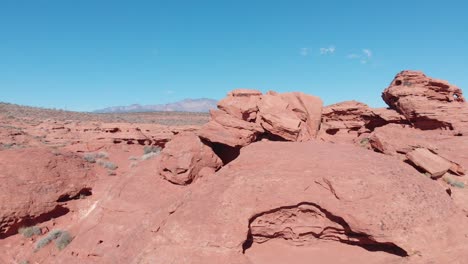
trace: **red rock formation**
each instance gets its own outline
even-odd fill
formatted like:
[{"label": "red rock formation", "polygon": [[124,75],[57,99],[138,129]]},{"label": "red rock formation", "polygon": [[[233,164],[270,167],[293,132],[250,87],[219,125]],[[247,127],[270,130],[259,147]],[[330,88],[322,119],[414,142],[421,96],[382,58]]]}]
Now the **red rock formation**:
[{"label": "red rock formation", "polygon": [[184,133],[175,136],[173,140],[168,143],[161,155],[161,168],[160,173],[164,178],[173,183],[184,185],[190,183],[199,177],[200,171],[204,170],[203,174],[206,175],[211,173],[212,174],[221,167],[222,163],[221,159],[214,153],[212,149],[203,143],[198,136],[193,133]]},{"label": "red rock formation", "polygon": [[[323,240],[368,248],[374,251],[388,252],[403,261],[405,255],[407,261],[422,259],[427,260],[445,254],[439,249],[456,248],[461,249],[467,242],[465,235],[467,222],[444,190],[435,182],[423,176],[404,163],[392,158],[352,146],[312,142],[302,143],[276,142],[259,142],[244,148],[239,157],[212,177],[207,178],[191,190],[189,198],[158,229],[152,249],[139,257],[158,263],[176,262],[181,263],[187,260],[194,260],[198,263],[213,263],[220,260],[230,263],[249,263],[250,256],[256,252],[257,243],[268,243],[272,240],[288,241],[291,250],[296,245],[314,248]],[[389,263],[383,260],[377,262],[370,253],[368,263]],[[270,254],[282,254],[271,247]],[[291,264],[296,262],[291,254]]]},{"label": "red rock formation", "polygon": [[374,109],[365,104],[355,101],[346,101],[325,107],[322,116],[322,122],[320,134],[323,140],[328,141],[353,142],[361,133],[368,133],[379,127],[389,124],[405,124],[407,121],[404,116],[391,109],[379,108]]},{"label": "red rock formation", "polygon": [[[222,160],[225,165],[236,158],[239,153],[239,149],[263,138],[286,141],[307,141],[315,138],[320,126],[322,107],[322,102],[320,98],[296,92],[279,94],[274,92],[270,92],[264,95],[255,90],[238,89],[229,93],[227,97],[219,102],[218,106],[220,110],[211,110],[211,120],[196,133],[205,142],[209,143],[213,150]],[[179,163],[180,158],[174,155],[184,143],[173,143],[175,146],[167,156],[168,149],[163,150],[164,158],[160,160],[162,171],[157,172],[172,182],[179,184],[187,184],[197,177],[196,173],[200,170],[194,170],[189,177],[183,176],[183,180],[172,180],[173,176],[167,176],[179,174],[175,171],[167,169]],[[204,161],[208,156],[203,153],[194,154],[198,159],[184,159],[193,162],[205,162],[212,164],[211,160]],[[187,163],[184,168],[197,167]],[[196,149],[189,149],[195,152]],[[174,137],[174,141],[179,140]]]},{"label": "red rock formation", "polygon": [[392,108],[404,115],[415,127],[425,130],[432,129],[443,129],[454,130],[458,133],[466,132],[468,125],[468,106],[463,97],[461,89],[444,81],[435,79],[428,77],[421,72],[413,71],[401,71],[394,79],[382,95],[383,100]]},{"label": "red rock formation", "polygon": [[31,225],[53,217],[57,217],[67,212],[66,208],[61,206],[60,202],[77,196],[81,193],[90,193],[94,176],[92,172],[88,170],[84,160],[80,156],[64,153],[53,153],[49,150],[44,148],[25,148],[0,151],[0,175],[2,190],[0,194],[0,238],[11,235],[16,233],[17,229],[23,225]]}]

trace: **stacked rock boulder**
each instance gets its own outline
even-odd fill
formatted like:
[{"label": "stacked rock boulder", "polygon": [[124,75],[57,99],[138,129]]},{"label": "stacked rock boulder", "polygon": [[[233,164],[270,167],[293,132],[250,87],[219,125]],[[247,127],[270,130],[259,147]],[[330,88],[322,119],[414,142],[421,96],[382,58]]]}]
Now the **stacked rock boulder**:
[{"label": "stacked rock boulder", "polygon": [[[180,135],[180,138],[192,137],[191,143],[187,140],[181,140],[176,136],[162,152],[159,173],[166,179],[177,184],[188,184],[200,176],[209,174],[208,172],[213,172],[220,168],[219,158],[224,166],[238,155],[241,148],[260,140],[287,141],[301,142],[316,139],[321,124],[322,106],[322,100],[317,97],[298,92],[284,93],[269,92],[264,94],[257,90],[237,89],[229,93],[227,97],[218,103],[218,110],[211,110],[211,120],[200,129],[197,134],[185,135]],[[190,158],[185,155],[175,155],[172,150],[184,151],[190,148],[192,153]],[[194,144],[202,144],[202,147],[192,147]],[[209,151],[208,155],[200,155]],[[202,169],[204,173],[198,174]],[[195,139],[198,135],[199,140]]]},{"label": "stacked rock boulder", "polygon": [[461,89],[456,86],[452,85],[446,81],[434,79],[426,76],[424,73],[416,71],[401,71],[394,79],[388,88],[383,92],[382,97],[385,102],[391,107],[406,117],[414,127],[424,130],[439,129],[455,130],[458,133],[464,133],[468,132],[468,107],[462,94]]}]

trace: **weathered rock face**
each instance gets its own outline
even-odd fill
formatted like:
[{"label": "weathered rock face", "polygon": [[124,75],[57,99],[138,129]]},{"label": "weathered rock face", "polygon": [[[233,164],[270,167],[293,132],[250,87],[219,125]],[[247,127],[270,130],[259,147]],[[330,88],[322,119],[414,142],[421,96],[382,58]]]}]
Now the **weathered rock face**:
[{"label": "weathered rock face", "polygon": [[[163,151],[163,157],[160,161],[163,171],[159,173],[175,184],[187,184],[197,177],[197,173],[202,168],[189,171],[188,167],[199,167],[190,163],[212,164],[207,167],[219,168],[218,163],[213,161],[212,156],[218,154],[224,165],[236,158],[241,148],[261,139],[288,141],[307,141],[316,138],[321,123],[322,102],[320,98],[297,92],[280,94],[272,92],[263,95],[257,90],[238,89],[229,93],[227,97],[219,102],[218,106],[219,110],[211,110],[211,120],[196,133],[207,144],[202,148],[189,148],[184,150],[193,152],[200,151],[207,152],[211,148],[214,152],[209,154],[203,153],[195,153],[196,158],[179,157],[177,153],[186,143],[177,143],[178,137],[174,138],[170,148]],[[184,160],[183,168],[176,168],[180,161]],[[192,137],[193,142],[197,140]]]},{"label": "weathered rock face", "polygon": [[315,138],[319,129],[322,109],[322,102],[320,98],[296,92],[279,94],[271,91],[263,96],[258,90],[252,90],[238,89],[229,93],[227,97],[219,102],[218,107],[221,110],[211,112],[211,121],[203,127],[199,132],[200,137],[208,141],[215,143],[220,143],[232,147],[243,147],[255,141],[261,137],[271,138],[289,141],[307,141]]},{"label": "weathered rock face", "polygon": [[257,121],[270,134],[288,141],[307,141],[315,138],[319,129],[323,103],[320,98],[296,92],[279,94],[274,92],[270,92],[262,97],[258,104],[259,112],[258,114],[259,118]]},{"label": "weathered rock face", "polygon": [[0,151],[0,184],[2,191],[0,195],[0,238],[14,234],[21,225],[31,225],[49,218],[59,216],[67,212],[66,208],[61,206],[60,202],[82,194],[90,194],[94,174],[90,171],[82,158],[76,155],[64,153],[56,155],[46,148],[25,148]]},{"label": "weathered rock face", "polygon": [[221,110],[211,110],[211,116],[212,120],[206,124],[198,131],[198,135],[202,138],[213,143],[220,143],[232,147],[243,147],[257,140],[257,138],[265,131],[259,124],[242,120],[235,117]]},{"label": "weathered rock face", "polygon": [[[468,155],[463,150],[468,148],[467,136],[457,137],[435,133],[432,131],[425,131],[405,126],[390,124],[385,126],[377,128],[369,137],[369,142],[373,149],[379,152],[399,158],[403,160],[407,158],[409,153],[419,149],[425,149],[433,154],[438,156],[444,160],[450,161],[450,172],[457,175],[464,175],[468,166]],[[435,161],[428,161],[428,167]],[[431,175],[435,177],[436,175]]]},{"label": "weathered rock face", "polygon": [[173,140],[168,143],[166,147],[162,152],[160,161],[161,167],[159,172],[164,178],[173,183],[183,185],[190,183],[200,176],[200,173],[203,169],[203,175],[211,174],[221,167],[222,163],[221,159],[217,156],[210,147],[204,144],[196,134],[192,133],[184,133],[175,136]]},{"label": "weathered rock face", "polygon": [[401,71],[394,79],[388,88],[383,92],[382,97],[385,102],[392,108],[404,115],[415,127],[425,130],[432,129],[443,129],[454,130],[459,133],[467,132],[468,123],[468,106],[463,97],[461,89],[444,81],[435,79],[428,77],[421,72],[413,71]]},{"label": "weathered rock face", "polygon": [[375,128],[383,126],[387,124],[403,124],[407,123],[406,118],[394,110],[383,108],[378,108],[374,109],[363,103],[355,101],[346,101],[343,102],[324,107],[322,115],[322,124],[320,132],[320,137],[324,140],[328,141],[353,142],[360,134],[372,132]]},{"label": "weathered rock face", "polygon": [[227,97],[222,100],[218,103],[218,109],[219,109],[234,117],[234,118],[244,120],[250,122],[255,120],[258,109],[257,103],[261,98],[262,92],[255,90],[237,89],[230,92]]},{"label": "weathered rock face", "polygon": [[385,252],[417,260],[427,260],[449,248],[461,248],[466,242],[466,217],[460,213],[446,192],[435,182],[425,177],[402,162],[391,157],[350,146],[313,142],[303,143],[279,142],[258,142],[242,149],[240,157],[219,171],[215,177],[206,178],[194,187],[185,201],[158,230],[152,248],[139,256],[146,263],[166,263],[170,260],[182,263],[187,260],[197,260],[196,263],[214,263],[220,259],[233,263],[251,263],[246,257],[260,242],[264,244],[276,239],[288,241],[294,245],[309,246],[320,240],[329,240]]},{"label": "weathered rock face", "polygon": [[406,154],[409,160],[413,163],[418,167],[429,173],[431,177],[435,178],[443,176],[452,166],[452,163],[445,159],[439,156],[424,148],[418,148]]}]

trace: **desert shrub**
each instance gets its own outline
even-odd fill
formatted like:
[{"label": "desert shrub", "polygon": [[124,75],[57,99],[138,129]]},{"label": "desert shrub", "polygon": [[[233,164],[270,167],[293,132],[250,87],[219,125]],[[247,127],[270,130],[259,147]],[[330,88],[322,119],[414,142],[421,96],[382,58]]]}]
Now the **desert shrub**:
[{"label": "desert shrub", "polygon": [[360,144],[361,146],[365,146],[368,145],[370,143],[370,139],[368,138],[363,138],[360,140]]},{"label": "desert shrub", "polygon": [[115,176],[116,174],[116,172],[112,170],[108,170],[107,172],[108,176]]},{"label": "desert shrub", "polygon": [[0,145],[0,149],[9,149],[13,147],[14,145],[14,143],[3,143],[1,144]]},{"label": "desert shrub", "polygon": [[107,152],[100,152],[96,154],[95,153],[95,157],[99,159],[108,159],[109,156]]},{"label": "desert shrub", "polygon": [[98,164],[103,167],[110,170],[115,170],[119,167],[117,165],[109,161],[99,160],[98,159]]},{"label": "desert shrub", "polygon": [[145,146],[144,149],[144,154],[155,153],[159,153],[161,151],[161,147],[157,146]]},{"label": "desert shrub", "polygon": [[144,154],[141,158],[141,160],[147,160],[152,158],[160,154],[158,153],[160,152],[149,152],[151,153]]},{"label": "desert shrub", "polygon": [[88,153],[83,156],[84,160],[90,163],[96,163],[96,156],[92,153]]},{"label": "desert shrub", "polygon": [[58,249],[61,250],[65,248],[73,239],[71,235],[66,231],[63,231],[60,236],[55,240],[55,244]]},{"label": "desert shrub", "polygon": [[465,184],[464,183],[453,179],[448,177],[445,177],[443,178],[445,182],[454,187],[460,188],[464,188],[465,186]]},{"label": "desert shrub", "polygon": [[99,159],[108,159],[108,153],[106,152],[101,152],[97,153],[89,153],[85,154],[83,158],[88,162],[92,163],[96,163],[96,160]]},{"label": "desert shrub", "polygon": [[66,231],[58,230],[53,230],[50,232],[43,238],[36,243],[35,249],[36,251],[44,247],[50,243],[55,240],[55,244],[58,249],[61,250],[65,248],[72,240],[73,239],[70,234]]},{"label": "desert shrub", "polygon": [[46,235],[46,236],[41,239],[36,243],[35,250],[38,250],[44,247],[60,236],[62,235],[63,231],[61,230],[53,230]]},{"label": "desert shrub", "polygon": [[35,226],[31,226],[29,227],[22,227],[18,229],[18,233],[22,235],[27,238],[29,238],[35,235],[39,235],[42,234],[41,229],[39,227]]},{"label": "desert shrub", "polygon": [[19,264],[30,264],[30,262],[26,260],[22,260],[24,261],[19,262]]}]

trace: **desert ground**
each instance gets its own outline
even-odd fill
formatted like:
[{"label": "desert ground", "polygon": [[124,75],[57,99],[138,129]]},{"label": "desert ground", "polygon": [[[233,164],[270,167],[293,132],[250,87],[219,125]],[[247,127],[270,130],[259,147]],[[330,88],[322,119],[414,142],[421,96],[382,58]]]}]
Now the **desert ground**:
[{"label": "desert ground", "polygon": [[263,94],[255,89],[235,89],[218,103],[218,109],[208,113],[160,113],[94,114],[36,108],[0,103],[0,254],[1,264],[77,263],[134,264],[204,263],[275,264],[414,263],[419,264],[468,263],[468,182],[465,174],[468,167],[468,106],[459,87],[446,81],[427,76],[422,72],[406,70],[389,77],[389,87],[382,87],[382,98],[388,108],[372,108],[362,102],[350,101],[324,106],[320,98],[299,92],[279,93],[272,91]]}]

